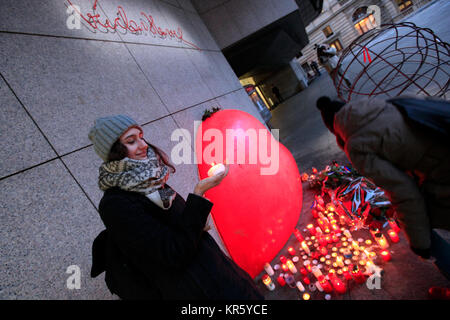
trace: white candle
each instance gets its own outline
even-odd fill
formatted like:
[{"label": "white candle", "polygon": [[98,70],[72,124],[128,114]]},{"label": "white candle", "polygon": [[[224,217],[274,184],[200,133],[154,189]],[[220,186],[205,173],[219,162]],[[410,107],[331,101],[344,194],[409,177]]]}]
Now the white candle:
[{"label": "white candle", "polygon": [[302,247],[306,254],[310,254],[310,252],[309,248],[305,242],[304,240],[301,244]]},{"label": "white candle", "polygon": [[297,280],[296,285],[300,292],[304,292],[305,290],[305,289],[303,285],[299,280],[298,282]]},{"label": "white candle", "polygon": [[211,168],[208,171],[208,176],[211,177],[219,174],[225,171],[225,166],[221,163],[214,165],[214,163],[213,163]]},{"label": "white candle", "polygon": [[322,274],[322,273],[318,267],[317,266],[313,266],[315,267],[312,267],[312,272],[317,279],[319,279],[319,278]]},{"label": "white candle", "polygon": [[264,266],[264,270],[266,271],[269,276],[273,276],[274,275],[274,271],[270,264],[268,263],[267,262]]},{"label": "white candle", "polygon": [[347,230],[343,230],[345,231],[343,232],[345,236],[349,239],[353,237],[352,236],[350,232],[348,231],[350,230],[345,229]]},{"label": "white candle", "polygon": [[287,265],[289,269],[293,274],[297,273],[297,270],[294,264],[291,260],[288,259],[286,265],[287,263]]}]

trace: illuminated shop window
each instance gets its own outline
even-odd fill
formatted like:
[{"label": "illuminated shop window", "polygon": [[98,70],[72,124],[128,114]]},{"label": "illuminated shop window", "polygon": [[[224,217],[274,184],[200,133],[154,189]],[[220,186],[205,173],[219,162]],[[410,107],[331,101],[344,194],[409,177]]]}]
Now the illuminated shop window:
[{"label": "illuminated shop window", "polygon": [[340,43],[339,39],[334,40],[332,43],[329,44],[331,48],[332,47],[335,48],[337,52],[341,51],[343,48],[341,42]]},{"label": "illuminated shop window", "polygon": [[396,0],[398,6],[400,11],[402,11],[410,7],[411,5],[412,7],[412,1],[410,0]]},{"label": "illuminated shop window", "polygon": [[374,28],[377,27],[377,24],[374,17],[372,13],[368,14],[367,9],[367,7],[359,7],[354,13],[352,17],[353,23],[354,21],[354,26],[357,31],[361,35]]}]

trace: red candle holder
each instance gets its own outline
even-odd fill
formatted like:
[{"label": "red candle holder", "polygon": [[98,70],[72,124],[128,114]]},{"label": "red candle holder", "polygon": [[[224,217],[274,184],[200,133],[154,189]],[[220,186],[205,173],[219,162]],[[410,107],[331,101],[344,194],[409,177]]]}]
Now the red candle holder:
[{"label": "red candle holder", "polygon": [[398,233],[400,230],[399,226],[398,225],[395,220],[391,219],[388,219],[388,221],[390,228],[394,231]]},{"label": "red candle holder", "polygon": [[351,272],[351,274],[356,283],[360,284],[365,282],[366,280],[364,274],[363,275],[361,271],[358,266],[358,265],[354,264],[356,265],[352,265]]},{"label": "red candle holder", "polygon": [[277,281],[280,285],[281,286],[287,285],[286,284],[286,282],[283,276],[281,274],[279,277],[278,275]]},{"label": "red candle holder", "polygon": [[287,260],[287,258],[286,257],[282,255],[281,257],[280,255],[280,260],[282,264],[286,264]]},{"label": "red candle holder", "polygon": [[289,247],[288,249],[289,255],[290,253],[293,257],[296,253],[296,252],[294,248],[293,247]]},{"label": "red candle holder", "polygon": [[319,283],[323,290],[327,293],[331,293],[333,290],[333,288],[329,281],[322,275],[323,276],[319,276]]},{"label": "red candle holder", "polygon": [[399,237],[396,231],[395,231],[391,229],[388,232],[388,234],[392,242],[395,243],[399,242]]},{"label": "red candle holder", "polygon": [[341,280],[341,279],[336,276],[334,272],[330,272],[332,273],[329,273],[329,278],[332,285],[334,289],[337,293],[341,294],[345,293],[347,289],[345,285]]},{"label": "red candle holder", "polygon": [[306,226],[307,229],[313,237],[314,236],[316,235],[316,231],[313,224],[310,224]]},{"label": "red candle holder", "polygon": [[383,261],[387,262],[391,260],[391,255],[389,251],[387,250],[383,250],[380,252],[381,258],[382,256]]},{"label": "red candle holder", "polygon": [[345,268],[342,268],[344,278],[346,279],[344,280],[352,280],[352,277],[347,267],[343,267]]},{"label": "red candle holder", "polygon": [[295,229],[294,232],[294,234],[298,241],[300,242],[304,241],[304,239],[302,235],[298,229]]}]

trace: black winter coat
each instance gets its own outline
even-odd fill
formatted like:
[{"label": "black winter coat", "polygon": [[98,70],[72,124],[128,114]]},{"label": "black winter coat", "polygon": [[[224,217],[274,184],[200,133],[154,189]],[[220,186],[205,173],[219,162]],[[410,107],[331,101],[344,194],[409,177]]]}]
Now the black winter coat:
[{"label": "black winter coat", "polygon": [[204,198],[190,193],[186,202],[178,193],[169,210],[163,210],[142,194],[122,190],[118,188],[111,188],[105,192],[99,206],[99,211],[106,228],[95,240],[93,246],[93,264],[90,276],[94,277],[106,270],[105,280],[110,291],[123,299],[263,299],[250,276],[223,253],[210,235],[203,230],[209,213],[213,204]]}]

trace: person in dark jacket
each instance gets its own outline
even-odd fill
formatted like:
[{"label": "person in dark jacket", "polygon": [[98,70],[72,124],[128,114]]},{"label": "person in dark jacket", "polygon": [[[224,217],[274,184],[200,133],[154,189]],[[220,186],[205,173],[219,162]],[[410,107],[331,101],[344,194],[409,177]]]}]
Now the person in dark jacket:
[{"label": "person in dark jacket", "polygon": [[[413,252],[423,258],[428,259],[433,255],[437,260],[437,265],[445,276],[450,275],[450,252],[445,252],[444,248],[450,245],[439,236],[437,230],[447,234],[450,230],[450,150],[447,137],[436,138],[435,133],[422,126],[414,125],[411,119],[405,117],[395,104],[395,99],[364,98],[346,103],[323,96],[317,100],[317,107],[320,111],[325,125],[336,137],[337,144],[346,154],[355,169],[364,176],[370,179],[379,187],[383,188],[395,209],[397,217]],[[404,96],[395,98],[399,101],[404,100],[431,106],[432,101],[421,98]],[[450,110],[450,102],[440,99],[443,108]],[[450,290],[440,296],[450,297]]]},{"label": "person in dark jacket", "polygon": [[450,230],[450,151],[445,141],[437,140],[427,132],[413,127],[406,121],[400,111],[391,102],[378,98],[369,98],[352,101],[346,104],[340,101],[333,101],[326,97],[321,97],[317,102],[317,107],[321,112],[323,120],[328,129],[336,136],[337,143],[346,154],[355,169],[364,176],[370,179],[378,186],[384,189],[396,211],[397,217],[408,238],[411,248],[414,252],[424,257],[429,256],[431,244],[431,228]]},{"label": "person in dark jacket", "polygon": [[106,270],[105,281],[110,291],[123,299],[256,299],[263,299],[250,276],[223,253],[215,241],[205,230],[205,224],[213,204],[203,197],[204,192],[218,185],[228,173],[228,166],[223,173],[201,180],[188,196],[186,201],[166,183],[169,177],[175,170],[162,150],[146,142],[143,137],[143,131],[136,121],[125,115],[98,118],[89,133],[95,151],[104,161],[99,170],[99,188],[105,192],[99,204],[100,216],[106,228],[95,240],[93,246],[93,264],[90,276],[95,277]]}]

